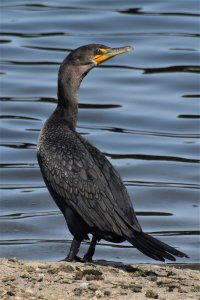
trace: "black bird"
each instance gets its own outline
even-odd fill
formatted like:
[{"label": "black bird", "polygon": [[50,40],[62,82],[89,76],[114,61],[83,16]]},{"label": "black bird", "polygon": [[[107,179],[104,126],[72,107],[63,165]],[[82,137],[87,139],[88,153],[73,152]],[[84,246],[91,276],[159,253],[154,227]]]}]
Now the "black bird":
[{"label": "black bird", "polygon": [[144,254],[156,260],[164,261],[167,259],[174,261],[176,260],[174,256],[183,257],[188,257],[187,255],[143,232],[141,227],[138,221],[128,194],[119,174],[103,154],[86,140],[80,134],[76,132],[76,127],[78,108],[78,92],[80,84],[85,75],[94,67],[115,56],[132,50],[131,47],[112,48],[99,44],[91,44],[80,47],[70,53],[64,60],[60,67],[58,77],[58,101],[56,109],[46,122],[40,134],[37,149],[37,155],[40,168],[47,187],[51,195],[64,216],[73,239],[69,253],[65,260],[69,261],[78,260],[77,254],[81,243],[84,239],[88,238],[88,234],[92,234],[92,240],[88,250],[84,256],[83,261],[91,261],[95,250],[96,243],[102,239],[116,243],[120,243],[127,240]]}]

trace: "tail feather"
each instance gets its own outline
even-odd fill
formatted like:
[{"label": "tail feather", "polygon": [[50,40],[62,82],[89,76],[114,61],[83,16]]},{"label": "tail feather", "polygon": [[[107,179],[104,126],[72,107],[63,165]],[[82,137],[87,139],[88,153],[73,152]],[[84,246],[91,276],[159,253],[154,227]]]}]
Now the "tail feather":
[{"label": "tail feather", "polygon": [[143,232],[135,232],[133,237],[127,237],[127,240],[134,246],[144,254],[156,260],[165,261],[165,259],[171,260],[172,261],[176,261],[176,258],[173,256],[182,257],[188,257],[185,253],[181,252],[159,240]]},{"label": "tail feather", "polygon": [[129,239],[129,242],[133,245],[140,251],[145,255],[153,259],[163,261],[163,262],[165,261],[163,257],[157,253],[155,253],[155,251],[150,250],[146,245],[144,246],[139,240],[134,238],[135,239]]},{"label": "tail feather", "polygon": [[180,257],[184,257],[189,258],[189,256],[182,252],[177,250],[174,248],[155,238],[143,232],[136,231],[134,227],[129,223],[124,215],[119,211],[115,207],[115,211],[121,219],[126,224],[128,229],[132,231],[132,236],[128,236],[124,231],[124,234],[129,242],[144,254],[156,260],[165,261],[165,259],[171,260],[172,261],[176,261],[176,259],[174,256]]}]

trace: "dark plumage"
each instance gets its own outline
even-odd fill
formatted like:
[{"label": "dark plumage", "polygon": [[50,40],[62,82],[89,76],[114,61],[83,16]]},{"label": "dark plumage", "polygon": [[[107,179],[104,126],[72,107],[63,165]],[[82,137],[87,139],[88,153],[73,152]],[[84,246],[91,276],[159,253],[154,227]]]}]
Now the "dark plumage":
[{"label": "dark plumage", "polygon": [[116,49],[112,49],[106,46],[97,44],[93,44],[81,47],[73,51],[68,55],[60,66],[58,78],[58,103],[56,109],[46,122],[42,130],[39,138],[37,152],[38,160],[44,180],[49,191],[65,218],[69,229],[74,238],[68,255],[65,260],[71,261],[76,259],[81,241],[91,232],[93,236],[88,252],[84,256],[84,261],[91,260],[95,250],[96,242],[102,239],[113,242],[119,243],[127,240],[133,245],[146,255],[154,259],[163,261],[166,259],[175,260],[174,256],[183,257],[187,257],[187,255],[150,236],[143,232],[136,216],[126,189],[118,173],[102,153],[76,132],[76,126],[78,107],[77,91],[83,78],[92,68],[116,55],[132,50],[131,46]]}]

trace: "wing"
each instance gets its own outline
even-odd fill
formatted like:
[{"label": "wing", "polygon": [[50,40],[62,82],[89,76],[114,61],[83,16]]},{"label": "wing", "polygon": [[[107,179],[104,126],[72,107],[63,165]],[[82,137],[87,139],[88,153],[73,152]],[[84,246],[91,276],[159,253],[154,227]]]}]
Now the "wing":
[{"label": "wing", "polygon": [[48,186],[54,191],[54,193],[61,202],[65,203],[76,211],[90,227],[94,227],[100,231],[114,234],[120,236],[124,236],[129,230],[131,235],[132,228],[127,227],[129,221],[123,211],[119,207],[103,173],[96,163],[84,144],[73,131],[69,130],[68,127],[64,128],[57,128],[57,134],[51,134],[50,130],[43,135],[41,135],[38,150],[38,159],[42,173]]},{"label": "wing", "polygon": [[119,174],[112,165],[106,157],[97,148],[92,145],[85,139],[80,135],[77,133],[78,138],[80,139],[87,149],[93,158],[95,162],[103,174],[109,186],[113,196],[119,208],[124,214],[127,218],[130,223],[136,231],[140,231],[142,230],[135,213],[129,196],[125,186]]}]

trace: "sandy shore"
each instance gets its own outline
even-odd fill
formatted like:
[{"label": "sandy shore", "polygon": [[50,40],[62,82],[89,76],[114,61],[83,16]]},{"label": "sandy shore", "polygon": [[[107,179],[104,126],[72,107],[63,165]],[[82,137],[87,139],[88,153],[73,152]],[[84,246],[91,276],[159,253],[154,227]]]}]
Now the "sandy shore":
[{"label": "sandy shore", "polygon": [[168,300],[173,299],[200,299],[200,274],[199,270],[181,269],[174,267],[162,265],[137,265],[131,266],[115,265],[92,264],[58,262],[54,263],[22,261],[14,258],[12,259],[0,259],[0,300],[13,299],[14,300],[29,299],[63,300],[84,299],[92,300],[101,299],[113,299],[117,300],[121,299],[125,300],[130,299],[164,299]]}]

